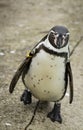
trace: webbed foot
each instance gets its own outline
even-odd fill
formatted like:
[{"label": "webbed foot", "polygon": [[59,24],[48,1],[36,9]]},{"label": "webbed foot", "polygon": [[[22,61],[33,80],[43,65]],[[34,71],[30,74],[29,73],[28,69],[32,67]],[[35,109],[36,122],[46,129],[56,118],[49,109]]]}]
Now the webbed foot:
[{"label": "webbed foot", "polygon": [[31,104],[32,100],[31,96],[32,98],[32,96],[31,92],[27,90],[24,90],[24,91],[20,99],[22,102],[23,100],[24,105]]},{"label": "webbed foot", "polygon": [[61,104],[56,104],[55,102],[54,107],[52,111],[48,113],[47,117],[51,119],[52,122],[56,121],[60,123],[62,123],[62,119],[60,114],[60,110]]}]

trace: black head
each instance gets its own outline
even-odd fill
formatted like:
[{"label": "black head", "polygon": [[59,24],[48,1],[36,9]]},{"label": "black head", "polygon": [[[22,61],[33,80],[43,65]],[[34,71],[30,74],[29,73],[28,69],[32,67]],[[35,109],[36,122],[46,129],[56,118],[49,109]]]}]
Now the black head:
[{"label": "black head", "polygon": [[48,37],[49,41],[52,45],[53,46],[58,49],[62,48],[67,45],[69,38],[69,32],[67,28],[63,26],[56,26],[54,27],[50,30],[49,35]]}]

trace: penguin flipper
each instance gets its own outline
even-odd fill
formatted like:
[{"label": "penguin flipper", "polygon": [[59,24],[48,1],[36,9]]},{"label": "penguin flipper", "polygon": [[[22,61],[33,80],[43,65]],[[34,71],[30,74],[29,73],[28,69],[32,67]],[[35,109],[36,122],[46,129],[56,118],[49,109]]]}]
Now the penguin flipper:
[{"label": "penguin flipper", "polygon": [[71,66],[69,61],[67,64],[67,71],[69,78],[70,91],[70,98],[69,103],[71,104],[73,100],[73,78]]},{"label": "penguin flipper", "polygon": [[23,71],[26,66],[27,64],[28,66],[28,64],[31,59],[31,57],[27,57],[22,63],[17,70],[14,75],[10,84],[9,88],[9,92],[12,93],[21,75]]}]

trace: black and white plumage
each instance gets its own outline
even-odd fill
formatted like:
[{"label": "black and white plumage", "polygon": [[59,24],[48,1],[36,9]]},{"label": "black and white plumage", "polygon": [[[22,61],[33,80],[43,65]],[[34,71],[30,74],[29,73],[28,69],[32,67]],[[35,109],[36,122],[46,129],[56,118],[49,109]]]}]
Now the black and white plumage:
[{"label": "black and white plumage", "polygon": [[72,103],[73,97],[73,81],[72,72],[69,59],[69,42],[68,44],[69,36],[69,32],[67,28],[62,26],[54,26],[49,32],[31,51],[29,55],[24,61],[19,68],[15,74],[11,82],[9,90],[11,94],[12,93],[17,82],[20,76],[21,75],[22,75],[22,79],[25,86],[26,86],[27,90],[25,90],[21,98],[22,102],[23,100],[25,104],[30,103],[31,103],[31,97],[32,95],[41,101],[46,101],[55,102],[54,108],[53,109],[48,115],[49,118],[53,121],[57,121],[61,123],[62,121],[62,119],[60,115],[60,104],[56,103],[59,101],[63,98],[66,92],[68,83],[68,79],[69,79],[70,91],[70,103]]}]

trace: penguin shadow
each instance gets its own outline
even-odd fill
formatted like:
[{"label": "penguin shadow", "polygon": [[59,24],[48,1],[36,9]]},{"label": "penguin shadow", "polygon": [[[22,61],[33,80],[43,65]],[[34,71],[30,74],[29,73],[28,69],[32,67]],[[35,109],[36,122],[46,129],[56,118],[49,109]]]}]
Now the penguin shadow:
[{"label": "penguin shadow", "polygon": [[[44,101],[40,101],[39,105],[38,106],[37,111],[41,113],[43,110],[43,112],[47,111],[50,107],[50,102]],[[26,109],[31,109],[29,110],[35,109],[37,101],[34,99],[32,103],[30,104],[23,105],[26,111],[28,110]]]},{"label": "penguin shadow", "polygon": [[40,113],[42,110],[43,112],[47,111],[50,105],[50,103],[46,101],[40,101],[39,108]]},{"label": "penguin shadow", "polygon": [[46,115],[47,118],[47,115],[52,109],[54,103],[45,101],[40,101],[37,111],[39,114],[43,114]]},{"label": "penguin shadow", "polygon": [[[41,114],[39,115],[44,114],[47,116],[48,112],[52,109],[52,103],[45,101],[40,101],[40,102],[37,108],[36,113],[37,114]],[[36,100],[32,100],[34,101],[30,104],[24,105],[24,111],[28,113],[29,112],[31,111],[33,114],[37,104],[37,101]],[[36,116],[36,115],[35,114],[35,116]]]}]

